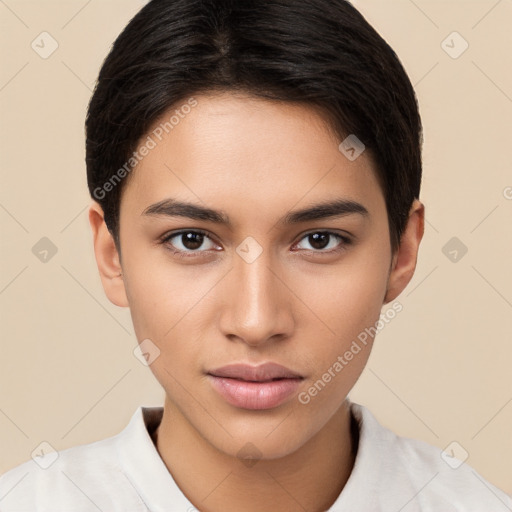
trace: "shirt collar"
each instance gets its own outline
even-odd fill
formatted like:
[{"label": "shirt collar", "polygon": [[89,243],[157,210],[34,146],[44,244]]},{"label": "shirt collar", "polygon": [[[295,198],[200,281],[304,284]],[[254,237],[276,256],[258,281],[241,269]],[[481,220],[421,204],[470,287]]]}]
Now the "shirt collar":
[{"label": "shirt collar", "polygon": [[175,482],[160,456],[147,430],[151,431],[160,423],[163,413],[163,407],[138,407],[126,428],[122,431],[118,437],[116,446],[121,465],[127,477],[147,507],[152,512],[168,512],[171,505],[174,510],[192,510],[193,505],[188,501]]},{"label": "shirt collar", "polygon": [[[193,507],[181,491],[160,456],[150,435],[159,424],[163,414],[163,407],[141,407],[137,408],[126,428],[119,434],[116,445],[121,464],[127,477],[145,504],[151,512],[168,512],[170,504],[177,510],[186,510]],[[352,402],[348,399],[351,413],[359,429],[359,437],[356,457],[353,469],[341,493],[328,512],[339,512],[347,510],[347,506],[371,509],[379,501],[375,491],[377,487],[374,482],[369,480],[381,474],[382,461],[376,455],[379,446],[383,448],[391,442],[392,433],[386,429],[382,428],[370,411],[362,405]],[[362,493],[361,482],[364,482],[365,492]]]},{"label": "shirt collar", "polygon": [[352,402],[347,398],[352,416],[355,420],[359,429],[359,438],[356,457],[353,469],[342,491],[328,512],[341,512],[347,510],[379,510],[379,498],[376,492],[377,486],[375,480],[383,472],[382,461],[379,457],[379,446],[384,450],[392,440],[392,432],[382,427],[370,411],[362,405]]}]

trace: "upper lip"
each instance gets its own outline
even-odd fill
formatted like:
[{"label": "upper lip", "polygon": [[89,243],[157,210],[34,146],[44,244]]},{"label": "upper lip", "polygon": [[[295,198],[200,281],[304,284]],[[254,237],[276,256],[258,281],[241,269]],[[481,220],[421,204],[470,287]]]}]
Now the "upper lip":
[{"label": "upper lip", "polygon": [[303,378],[301,375],[279,364],[271,362],[268,362],[257,366],[253,366],[246,364],[233,364],[224,366],[208,372],[209,374],[214,376],[231,378],[248,381],[267,381],[280,378]]}]

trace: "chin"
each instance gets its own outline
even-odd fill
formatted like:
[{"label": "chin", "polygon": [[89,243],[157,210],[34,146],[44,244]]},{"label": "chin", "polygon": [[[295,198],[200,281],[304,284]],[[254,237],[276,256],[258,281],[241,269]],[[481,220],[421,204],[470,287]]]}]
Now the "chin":
[{"label": "chin", "polygon": [[240,423],[222,422],[227,432],[232,433],[237,432],[232,437],[228,435],[212,435],[211,429],[203,434],[210,444],[220,451],[231,457],[254,459],[269,460],[280,459],[292,454],[301,448],[315,433],[314,424],[308,428],[291,423],[294,414],[270,418],[256,425],[253,419]]}]

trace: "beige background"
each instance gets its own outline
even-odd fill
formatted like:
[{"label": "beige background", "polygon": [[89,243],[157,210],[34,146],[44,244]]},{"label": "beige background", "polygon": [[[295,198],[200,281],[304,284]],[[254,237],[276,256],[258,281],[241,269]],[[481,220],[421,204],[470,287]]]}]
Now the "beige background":
[{"label": "beige background", "polygon": [[[512,315],[512,187],[511,155],[512,113],[512,1],[357,0],[356,6],[398,53],[417,91],[425,130],[423,200],[428,221],[415,277],[399,299],[405,309],[380,333],[366,370],[351,394],[352,400],[367,405],[381,422],[399,434],[424,440],[443,449],[455,440],[470,454],[467,462],[491,482],[512,494],[512,340],[510,322]],[[0,294],[1,319],[0,396],[0,473],[25,460],[44,439],[57,450],[111,436],[123,429],[138,405],[161,405],[164,395],[149,370],[131,353],[136,345],[129,313],[110,304],[104,295],[97,272],[86,211],[89,203],[84,162],[84,113],[101,64],[116,36],[144,2],[103,0],[43,1],[1,0],[0,131],[2,182],[0,197],[1,257]],[[43,30],[49,32],[60,47],[44,60],[30,46]],[[455,60],[440,45],[455,30],[470,44],[468,50]],[[42,237],[50,238],[58,252],[44,264],[31,251]],[[451,238],[456,236],[469,250],[454,263],[442,251]],[[462,47],[460,39],[447,39],[453,53]]]}]

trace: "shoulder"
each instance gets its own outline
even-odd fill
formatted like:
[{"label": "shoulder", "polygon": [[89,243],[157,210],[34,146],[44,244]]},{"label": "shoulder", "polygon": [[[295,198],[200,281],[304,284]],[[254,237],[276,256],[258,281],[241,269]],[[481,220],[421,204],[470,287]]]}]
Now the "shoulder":
[{"label": "shoulder", "polygon": [[400,495],[409,500],[404,499],[404,511],[415,510],[430,511],[439,510],[459,512],[503,511],[512,509],[512,498],[484,478],[473,468],[464,461],[455,456],[459,453],[457,444],[450,443],[445,451],[437,447],[420,440],[399,436],[379,423],[368,409],[358,404],[352,403],[351,407],[354,415],[360,424],[362,456],[366,459],[368,466],[372,463],[378,467],[381,476],[374,481],[382,495]]},{"label": "shoulder", "polygon": [[39,455],[13,468],[0,476],[0,511],[5,512],[58,512],[62,511],[87,512],[99,509],[113,511],[121,510],[140,511],[146,510],[141,503],[139,508],[135,507],[133,488],[122,470],[118,454],[118,445],[123,433],[91,443],[73,447],[56,452],[52,451]]},{"label": "shoulder", "polygon": [[461,455],[460,460],[456,455],[457,449],[453,446],[456,442],[451,443],[444,450],[420,440],[397,436],[396,440],[397,452],[397,457],[404,466],[412,481],[422,485],[418,489],[421,499],[428,500],[437,505],[451,505],[453,511],[512,510],[512,498],[488,481],[471,466],[466,461],[467,455]]}]

